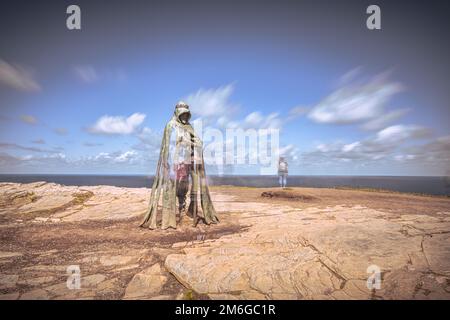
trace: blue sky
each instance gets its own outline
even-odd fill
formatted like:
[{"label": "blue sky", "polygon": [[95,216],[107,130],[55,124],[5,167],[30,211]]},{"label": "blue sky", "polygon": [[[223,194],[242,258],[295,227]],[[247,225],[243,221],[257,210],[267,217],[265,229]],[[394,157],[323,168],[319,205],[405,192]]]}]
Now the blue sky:
[{"label": "blue sky", "polygon": [[[291,174],[346,175],[448,175],[450,168],[449,92],[448,83],[448,21],[442,13],[442,2],[423,8],[416,4],[406,13],[401,10],[405,2],[394,5],[382,2],[382,30],[370,31],[365,28],[365,3],[350,1],[344,5],[306,1],[228,2],[179,1],[155,2],[131,1],[127,6],[115,1],[80,1],[82,16],[82,30],[70,31],[65,28],[65,2],[44,2],[40,5],[11,1],[2,12],[0,33],[3,40],[0,52],[0,169],[2,173],[73,173],[150,174],[154,172],[162,130],[171,116],[176,102],[181,99],[190,103],[194,119],[201,119],[212,128],[223,130],[228,127],[259,128],[273,127],[280,130],[281,152],[288,158]],[[259,174],[258,166],[231,165],[229,174]]]}]

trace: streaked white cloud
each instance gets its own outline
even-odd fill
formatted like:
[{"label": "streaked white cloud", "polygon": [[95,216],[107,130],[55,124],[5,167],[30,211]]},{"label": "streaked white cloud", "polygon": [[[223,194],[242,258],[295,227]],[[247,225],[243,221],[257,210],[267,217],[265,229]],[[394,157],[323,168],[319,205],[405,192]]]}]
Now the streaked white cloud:
[{"label": "streaked white cloud", "polygon": [[100,152],[100,153],[92,157],[88,157],[89,160],[93,160],[97,161],[99,160],[101,161],[106,160],[110,160],[112,159],[112,155],[111,157],[110,153],[104,152]]},{"label": "streaked white cloud", "polygon": [[369,121],[365,123],[361,126],[362,129],[367,130],[378,130],[386,127],[388,124],[393,122],[400,118],[408,112],[411,110],[409,109],[404,108],[404,109],[393,110],[393,111],[381,114]]},{"label": "streaked white cloud", "polygon": [[45,140],[44,140],[40,138],[41,139],[36,139],[31,141],[32,143],[37,144],[44,144],[46,143]]},{"label": "streaked white cloud", "polygon": [[299,156],[299,152],[298,148],[294,145],[293,144],[289,144],[287,145],[279,148],[279,155],[286,158],[287,160],[291,161],[297,161]]},{"label": "streaked white cloud", "polygon": [[318,123],[335,124],[351,124],[372,121],[383,114],[386,103],[390,101],[394,95],[402,91],[403,87],[400,83],[394,82],[388,80],[387,74],[382,74],[362,83],[346,83],[340,87],[312,108],[308,115],[309,118]]},{"label": "streaked white cloud", "polygon": [[189,95],[184,99],[189,105],[193,115],[208,119],[217,119],[224,115],[228,115],[236,110],[239,107],[230,101],[230,97],[234,90],[234,84],[229,84],[215,89],[200,89],[196,92]]},{"label": "streaked white cloud", "polygon": [[201,120],[204,127],[209,125],[224,129],[228,128],[237,129],[267,129],[272,128],[277,129],[281,129],[286,122],[306,113],[308,109],[302,106],[295,107],[291,109],[287,117],[283,117],[277,112],[273,112],[266,115],[257,110],[249,113],[243,118],[237,118],[236,115],[243,108],[237,103],[231,102],[231,97],[234,90],[234,84],[229,84],[215,89],[200,89],[196,92],[190,95],[183,100],[187,102],[194,116],[200,117],[194,120],[197,121]]},{"label": "streaked white cloud", "polygon": [[75,157],[71,157],[61,152],[45,154],[37,154],[33,153],[21,155],[13,155],[0,151],[0,172],[29,172],[42,172],[43,169],[45,173],[54,172],[78,172],[80,171],[97,173],[100,172],[115,172],[118,170],[134,170],[133,172],[149,166],[149,159],[144,155],[134,150],[107,152],[101,152],[94,155]]},{"label": "streaked white cloud", "polygon": [[93,83],[99,80],[99,76],[96,70],[93,66],[86,65],[84,66],[77,66],[73,67],[73,71],[77,78],[83,82],[89,84]]},{"label": "streaked white cloud", "polygon": [[442,167],[446,170],[443,174],[450,174],[450,135],[446,136],[442,136],[421,145],[410,146],[404,149],[404,152],[409,156],[405,158],[401,158],[402,161],[414,161],[419,164],[425,164],[434,163]]},{"label": "streaked white cloud", "polygon": [[344,74],[340,77],[339,82],[340,85],[344,85],[356,79],[362,72],[363,68],[362,69],[361,65],[350,70]]},{"label": "streaked white cloud", "polygon": [[153,130],[153,129],[146,127],[144,127],[141,131],[136,133],[136,135],[140,142],[131,147],[135,150],[150,152],[159,152],[162,139],[162,133],[158,133]]},{"label": "streaked white cloud", "polygon": [[0,142],[0,149],[12,149],[16,150],[27,151],[43,153],[51,153],[49,154],[57,153],[57,151],[55,150],[39,148],[35,147],[31,147],[23,146],[19,144],[16,143]]},{"label": "streaked white cloud", "polygon": [[78,65],[71,68],[74,76],[81,82],[87,84],[92,84],[96,83],[100,81],[107,81],[119,83],[124,83],[128,80],[128,76],[124,69],[118,68],[114,68],[100,69],[91,65]]},{"label": "streaked white cloud", "polygon": [[412,125],[393,125],[382,130],[377,133],[375,140],[376,142],[381,143],[397,144],[409,139],[413,139],[424,138],[430,134],[430,130],[426,128],[420,126]]},{"label": "streaked white cloud", "polygon": [[38,123],[38,121],[36,117],[29,115],[21,115],[20,118],[21,121],[28,124],[32,124],[33,125]]},{"label": "streaked white cloud", "polygon": [[402,159],[412,159],[413,151],[405,150],[405,146],[411,144],[417,145],[419,141],[430,137],[430,131],[426,128],[415,125],[394,125],[379,131],[363,140],[346,143],[339,141],[328,143],[323,143],[317,144],[314,150],[302,153],[302,163],[310,165],[338,162],[348,162],[361,165],[368,165],[372,162],[384,159],[398,160]]},{"label": "streaked white cloud", "polygon": [[128,165],[132,164],[143,163],[144,157],[142,157],[140,153],[134,150],[127,150],[129,151],[101,152],[95,155],[81,158],[74,161],[80,165],[91,165],[96,166],[101,164],[106,165]]},{"label": "streaked white cloud", "polygon": [[349,152],[353,151],[353,150],[361,145],[362,144],[358,141],[348,144],[346,144],[342,147],[342,151],[345,152]]},{"label": "streaked white cloud", "polygon": [[113,116],[105,115],[98,119],[96,123],[92,127],[88,128],[88,131],[95,134],[106,134],[111,135],[115,134],[124,135],[135,133],[139,126],[142,124],[146,117],[146,115],[141,113],[134,113],[128,117],[120,116]]},{"label": "streaked white cloud", "polygon": [[[0,169],[1,171],[5,172],[10,172],[11,168],[17,165],[20,160],[20,158],[11,155],[5,152],[1,152],[0,150]],[[7,169],[4,171],[3,170]]]},{"label": "streaked white cloud", "polygon": [[244,120],[245,123],[251,126],[258,126],[264,119],[260,112],[256,111],[257,112],[253,112],[247,115]]},{"label": "streaked white cloud", "polygon": [[267,129],[271,128],[276,129],[280,129],[285,121],[280,117],[279,113],[275,112],[265,115],[258,111],[249,114],[245,117],[243,121],[238,123],[238,126],[242,127],[246,129],[251,128],[258,130],[259,129]]},{"label": "streaked white cloud", "polygon": [[15,89],[22,91],[29,92],[34,92],[41,91],[41,87],[34,78],[31,70],[27,69],[22,66],[18,65],[12,65],[1,59],[0,60],[0,82]]},{"label": "streaked white cloud", "polygon": [[136,151],[132,150],[131,151],[127,151],[120,154],[114,158],[114,161],[117,162],[121,163],[125,162],[129,162],[133,161],[138,154]]},{"label": "streaked white cloud", "polygon": [[23,161],[31,162],[29,161],[42,162],[47,162],[51,161],[54,162],[54,160],[66,161],[66,155],[63,153],[51,153],[53,154],[36,155],[30,154],[16,158]]},{"label": "streaked white cloud", "polygon": [[415,159],[415,155],[407,154],[401,154],[399,155],[395,155],[394,158],[396,161],[404,161],[411,160]]},{"label": "streaked white cloud", "polygon": [[287,119],[287,121],[290,121],[295,119],[303,115],[307,114],[310,109],[311,108],[309,108],[305,106],[297,106],[290,109],[289,112]]}]

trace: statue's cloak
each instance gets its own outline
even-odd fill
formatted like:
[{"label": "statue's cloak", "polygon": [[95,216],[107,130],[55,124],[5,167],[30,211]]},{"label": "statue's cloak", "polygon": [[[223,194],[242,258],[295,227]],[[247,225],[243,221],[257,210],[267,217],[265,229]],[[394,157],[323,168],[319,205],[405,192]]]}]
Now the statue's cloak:
[{"label": "statue's cloak", "polygon": [[[203,156],[202,143],[189,122],[185,124],[180,120],[180,116],[184,113],[190,113],[188,107],[177,107],[171,120],[167,123],[162,140],[159,159],[151,191],[150,201],[143,221],[140,226],[152,229],[156,229],[159,224],[159,220],[161,220],[161,228],[166,229],[170,227],[176,228],[177,223],[176,180],[175,166],[182,161],[191,163],[190,188],[190,203],[186,215],[203,220],[206,224],[217,223],[218,219],[212,202],[206,178]],[[201,212],[198,207],[198,197],[200,196]],[[159,219],[159,212],[161,212],[161,218]],[[194,225],[198,222],[194,220]]]}]

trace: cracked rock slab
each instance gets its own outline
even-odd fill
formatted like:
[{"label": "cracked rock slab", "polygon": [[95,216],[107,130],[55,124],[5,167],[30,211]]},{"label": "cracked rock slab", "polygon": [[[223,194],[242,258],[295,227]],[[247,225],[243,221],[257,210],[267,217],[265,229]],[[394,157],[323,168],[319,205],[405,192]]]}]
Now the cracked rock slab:
[{"label": "cracked rock slab", "polygon": [[15,287],[19,277],[18,275],[4,274],[0,274],[0,289],[6,289]]},{"label": "cracked rock slab", "polygon": [[148,298],[152,296],[159,295],[159,293],[166,282],[167,278],[162,271],[158,262],[152,266],[139,273],[135,274],[134,276],[128,285],[125,292],[124,299],[143,299]]},{"label": "cracked rock slab", "polygon": [[[374,298],[397,299],[420,299],[425,294],[450,300],[450,293],[444,289],[449,278],[435,280],[424,277],[430,270],[448,276],[450,258],[448,233],[423,238],[423,233],[412,234],[404,232],[402,221],[389,220],[389,213],[360,206],[348,207],[340,206],[321,208],[307,208],[303,210],[290,210],[285,206],[257,203],[229,203],[228,205],[230,211],[236,212],[247,209],[239,215],[240,222],[250,226],[246,232],[226,236],[211,242],[193,244],[183,249],[183,254],[169,254],[165,261],[165,267],[183,284],[196,292],[209,295],[213,299],[299,299],[370,299]],[[419,229],[422,222],[427,232],[450,230],[449,222],[422,218],[415,220],[415,227]],[[368,269],[378,267],[382,281],[380,290],[367,287]]]},{"label": "cracked rock slab", "polygon": [[86,186],[82,187],[72,186],[65,186],[53,183],[39,182],[26,184],[14,183],[0,183],[0,210],[2,214],[13,217],[21,217],[32,220],[37,223],[46,223],[73,222],[85,220],[112,219],[125,219],[140,216],[145,211],[150,190],[146,188],[123,188],[111,186]]}]

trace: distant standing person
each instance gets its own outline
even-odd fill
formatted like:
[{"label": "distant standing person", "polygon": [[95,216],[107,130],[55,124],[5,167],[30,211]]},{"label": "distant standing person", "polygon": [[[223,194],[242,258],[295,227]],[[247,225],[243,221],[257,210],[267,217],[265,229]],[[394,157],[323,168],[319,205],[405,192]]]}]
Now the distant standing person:
[{"label": "distant standing person", "polygon": [[280,187],[285,188],[287,183],[288,169],[288,164],[284,157],[280,157],[279,159],[278,170],[279,181]]}]

